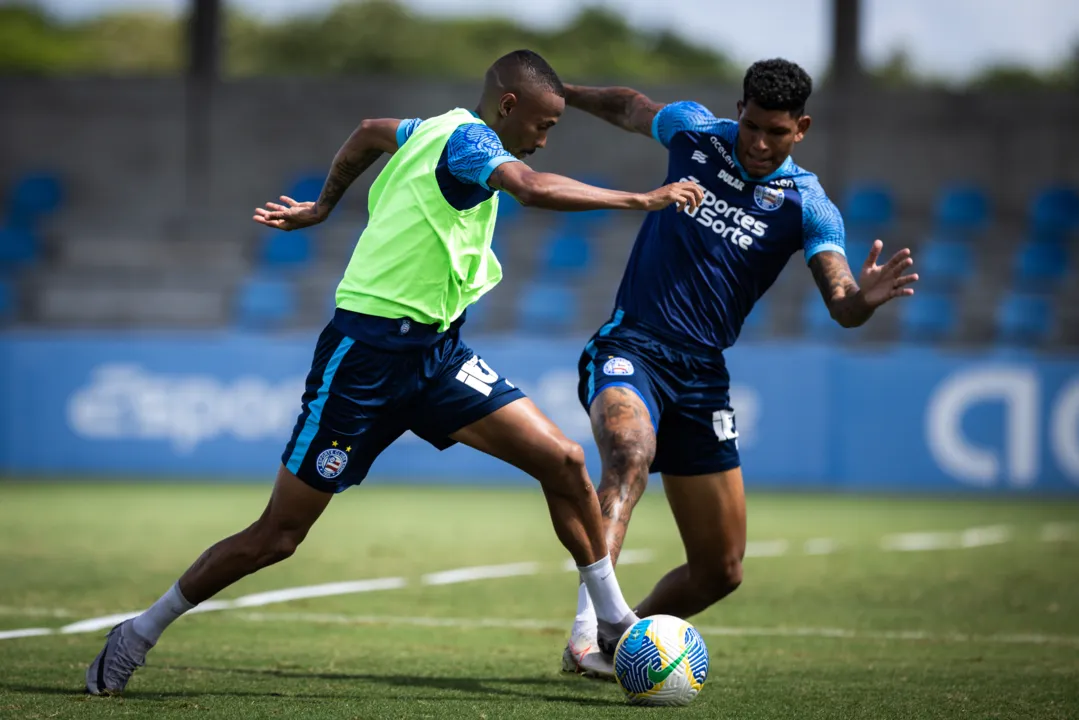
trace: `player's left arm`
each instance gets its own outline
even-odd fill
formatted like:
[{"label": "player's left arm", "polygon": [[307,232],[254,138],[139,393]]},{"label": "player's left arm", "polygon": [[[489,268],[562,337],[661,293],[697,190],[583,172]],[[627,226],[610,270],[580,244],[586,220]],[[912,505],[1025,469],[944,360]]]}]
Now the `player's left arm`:
[{"label": "player's left arm", "polygon": [[269,202],[265,208],[257,208],[253,219],[262,224],[287,231],[315,225],[327,219],[350,185],[384,154],[393,154],[420,121],[384,118],[363,120],[340,148],[335,156],[317,201],[299,202],[287,196],[279,197],[284,204]]},{"label": "player's left arm", "polygon": [[905,248],[897,252],[883,265],[876,265],[884,244],[879,240],[875,241],[856,281],[848,262],[844,246],[844,229],[841,214],[818,186],[803,188],[803,215],[804,249],[807,261],[817,285],[833,319],[845,328],[858,327],[868,321],[878,307],[898,297],[913,295],[914,290],[908,286],[918,280],[917,274],[903,274],[913,263],[910,250]]}]

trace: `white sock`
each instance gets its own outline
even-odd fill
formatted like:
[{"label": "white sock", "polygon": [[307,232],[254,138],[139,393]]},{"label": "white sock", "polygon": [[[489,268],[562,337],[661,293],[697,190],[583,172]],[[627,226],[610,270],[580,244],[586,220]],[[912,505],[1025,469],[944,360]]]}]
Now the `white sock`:
[{"label": "white sock", "polygon": [[596,634],[597,624],[597,618],[595,609],[585,583],[580,583],[578,590],[577,612],[571,633],[572,637],[590,636]]},{"label": "white sock", "polygon": [[603,559],[591,565],[578,568],[583,582],[587,587],[587,592],[595,606],[596,617],[605,622],[616,624],[623,620],[631,611],[622,594],[609,555],[605,555]]},{"label": "white sock", "polygon": [[158,600],[148,609],[134,619],[132,627],[135,633],[152,644],[156,643],[165,629],[181,615],[196,607],[182,595],[177,582]]}]

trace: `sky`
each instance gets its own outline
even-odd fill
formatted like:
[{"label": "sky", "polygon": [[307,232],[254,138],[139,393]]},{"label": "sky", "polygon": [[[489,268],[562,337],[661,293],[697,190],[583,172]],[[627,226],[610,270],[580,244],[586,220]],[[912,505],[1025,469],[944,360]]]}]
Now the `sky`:
[{"label": "sky", "polygon": [[[862,53],[871,65],[882,61],[898,48],[906,49],[917,72],[958,81],[967,78],[989,65],[1010,62],[1042,69],[1058,65],[1079,43],[1079,0],[863,0]],[[591,5],[604,5],[624,15],[631,24],[645,28],[671,28],[699,44],[722,50],[744,64],[763,57],[783,56],[804,65],[811,73],[823,70],[829,56],[831,0],[773,0],[766,2],[715,0],[681,0],[677,4],[655,0],[591,0]],[[416,11],[437,15],[497,14],[542,27],[558,26],[572,16],[583,0],[401,0]],[[84,17],[119,8],[153,8],[180,13],[188,0],[36,0],[60,17]],[[338,0],[225,0],[263,18],[284,18],[299,12],[314,12],[335,4]]]}]

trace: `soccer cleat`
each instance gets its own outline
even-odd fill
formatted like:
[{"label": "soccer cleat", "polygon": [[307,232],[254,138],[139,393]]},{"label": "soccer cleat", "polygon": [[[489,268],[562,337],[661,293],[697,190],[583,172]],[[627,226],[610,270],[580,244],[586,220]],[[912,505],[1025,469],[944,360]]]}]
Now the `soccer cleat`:
[{"label": "soccer cleat", "polygon": [[603,654],[612,660],[618,643],[624,633],[640,619],[631,610],[619,623],[609,623],[602,620],[598,620],[597,641],[599,649]]},{"label": "soccer cleat", "polygon": [[105,646],[88,668],[86,675],[86,692],[93,695],[121,695],[134,671],[145,664],[146,654],[153,646],[134,632],[131,619],[113,627],[107,636]]},{"label": "soccer cleat", "polygon": [[594,630],[590,635],[572,636],[567,644],[562,657],[562,671],[568,673],[575,673],[588,678],[609,681],[615,681],[613,665],[611,658],[604,655],[599,649]]}]

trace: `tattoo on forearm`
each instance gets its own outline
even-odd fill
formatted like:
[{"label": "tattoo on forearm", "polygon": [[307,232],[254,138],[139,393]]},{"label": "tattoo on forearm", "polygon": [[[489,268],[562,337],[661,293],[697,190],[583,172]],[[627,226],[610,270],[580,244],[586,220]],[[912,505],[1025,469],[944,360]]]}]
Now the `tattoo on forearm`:
[{"label": "tattoo on forearm", "polygon": [[570,104],[626,130],[650,134],[651,130],[651,120],[661,107],[634,89],[622,87],[575,87],[570,96]]},{"label": "tattoo on forearm", "polygon": [[845,327],[853,327],[863,324],[872,313],[861,299],[859,287],[845,259],[835,253],[823,252],[811,258],[811,269],[814,279],[834,318]]},{"label": "tattoo on forearm", "polygon": [[317,204],[326,211],[332,210],[340,200],[350,185],[368,168],[377,161],[382,154],[381,150],[372,148],[360,152],[353,156],[343,153],[336,158],[326,179]]}]

